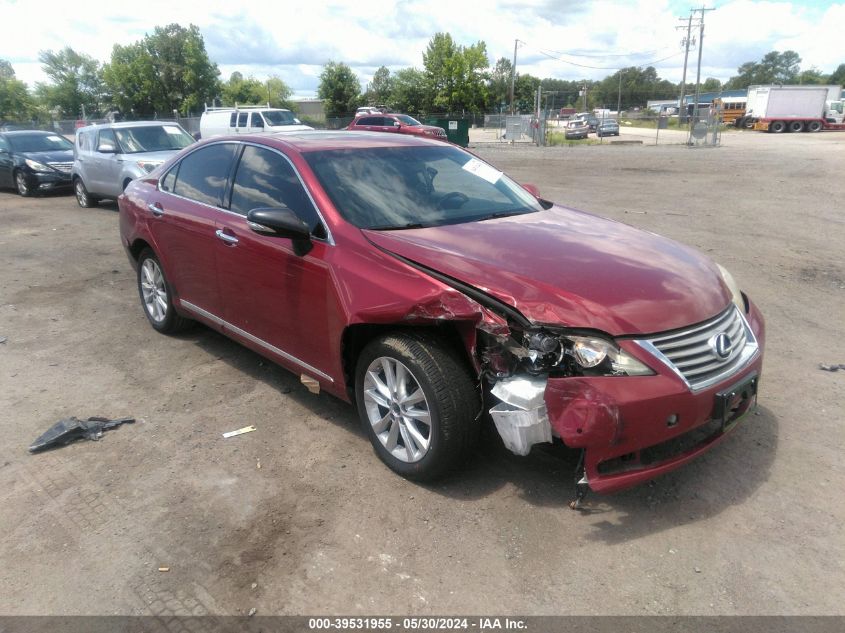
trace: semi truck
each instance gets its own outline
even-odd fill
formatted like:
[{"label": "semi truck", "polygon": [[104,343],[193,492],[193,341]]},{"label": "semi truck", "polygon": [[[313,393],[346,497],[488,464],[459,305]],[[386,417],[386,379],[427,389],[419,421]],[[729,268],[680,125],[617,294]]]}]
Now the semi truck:
[{"label": "semi truck", "polygon": [[842,90],[842,86],[804,85],[753,85],[748,88],[746,109],[743,115],[735,119],[735,126],[775,133],[790,132],[818,132],[824,129],[833,130],[844,130]]}]

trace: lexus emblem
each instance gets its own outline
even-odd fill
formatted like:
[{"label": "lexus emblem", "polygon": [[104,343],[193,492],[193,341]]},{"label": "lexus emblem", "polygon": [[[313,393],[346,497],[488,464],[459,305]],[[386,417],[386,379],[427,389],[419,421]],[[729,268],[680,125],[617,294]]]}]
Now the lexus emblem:
[{"label": "lexus emblem", "polygon": [[730,356],[732,349],[732,342],[730,338],[726,333],[722,332],[712,338],[709,343],[714,354],[719,358],[724,360]]}]

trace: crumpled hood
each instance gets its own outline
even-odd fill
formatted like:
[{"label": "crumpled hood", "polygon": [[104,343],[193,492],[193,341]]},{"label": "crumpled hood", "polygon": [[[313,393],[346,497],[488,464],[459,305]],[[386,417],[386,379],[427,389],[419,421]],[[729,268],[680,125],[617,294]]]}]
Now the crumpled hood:
[{"label": "crumpled hood", "polygon": [[703,321],[723,311],[732,299],[715,264],[699,252],[664,237],[587,213],[556,206],[549,210],[506,218],[429,228],[386,231],[363,230],[366,237],[379,247],[471,285],[515,307],[532,322],[601,330],[615,336],[662,332]]}]

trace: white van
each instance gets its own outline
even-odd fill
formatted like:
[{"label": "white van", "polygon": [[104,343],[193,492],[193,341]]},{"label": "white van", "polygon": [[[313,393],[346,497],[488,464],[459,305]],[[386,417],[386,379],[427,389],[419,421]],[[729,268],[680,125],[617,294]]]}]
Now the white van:
[{"label": "white van", "polygon": [[310,130],[315,129],[303,124],[290,110],[258,106],[238,106],[233,108],[227,107],[207,107],[201,116],[200,127],[200,134],[203,139],[215,136],[238,134],[266,132],[286,132]]}]

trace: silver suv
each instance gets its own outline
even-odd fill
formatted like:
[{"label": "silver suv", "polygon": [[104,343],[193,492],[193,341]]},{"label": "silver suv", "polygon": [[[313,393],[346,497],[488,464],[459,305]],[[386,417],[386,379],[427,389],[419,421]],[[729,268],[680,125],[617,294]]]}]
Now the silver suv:
[{"label": "silver suv", "polygon": [[180,150],[195,141],[178,123],[162,121],[146,122],[122,122],[79,128],[76,132],[72,178],[75,193],[79,205],[86,208],[94,206],[102,198],[116,199],[131,181],[149,173]]}]

